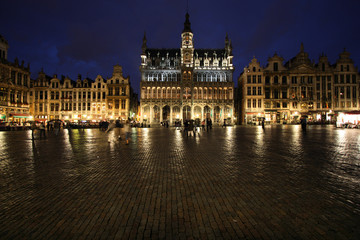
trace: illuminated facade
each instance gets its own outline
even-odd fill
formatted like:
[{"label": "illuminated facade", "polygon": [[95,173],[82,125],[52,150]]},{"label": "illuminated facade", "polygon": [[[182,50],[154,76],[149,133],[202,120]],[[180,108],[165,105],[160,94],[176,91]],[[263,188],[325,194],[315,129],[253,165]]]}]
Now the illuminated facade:
[{"label": "illuminated facade", "polygon": [[144,36],[142,48],[140,72],[141,72],[140,95],[140,120],[150,124],[155,124],[168,121],[171,125],[176,121],[180,121],[192,119],[197,119],[202,120],[210,117],[214,123],[221,123],[226,119],[228,124],[233,123],[233,114],[234,102],[233,98],[234,84],[232,78],[234,69],[233,64],[232,46],[227,36],[226,36],[224,49],[195,49],[193,41],[194,36],[191,30],[189,17],[186,13],[186,20],[184,24],[184,29],[181,35],[181,49],[152,49],[147,47],[146,37]]},{"label": "illuminated facade", "polygon": [[16,58],[13,64],[7,60],[8,50],[9,46],[6,40],[0,35],[0,121],[14,122],[21,123],[26,121],[30,117],[29,112],[29,100],[30,78],[30,70],[29,65],[25,67],[23,61],[20,65]]},{"label": "illuminated facade", "polygon": [[270,123],[294,123],[299,122],[301,116],[307,116],[310,121],[323,122],[331,122],[335,120],[334,116],[342,112],[359,110],[359,85],[360,79],[358,71],[350,57],[349,53],[345,51],[340,54],[336,64],[331,65],[325,55],[320,56],[318,64],[311,62],[301,43],[300,51],[294,58],[283,64],[284,59],[276,54],[268,59],[268,63],[266,67],[261,67],[259,62],[254,57],[237,80],[241,90],[241,99],[242,104],[240,118],[242,123],[251,124],[258,124],[265,117],[266,121]]},{"label": "illuminated facade", "polygon": [[94,81],[87,78],[82,80],[80,74],[75,82],[67,78],[63,77],[59,80],[56,75],[52,78],[45,75],[43,71],[40,72],[38,77],[33,83],[31,90],[31,115],[38,121],[43,121],[59,119],[72,122],[80,122],[89,121],[96,122],[104,120],[127,120],[132,112],[137,113],[137,111],[129,107],[132,106],[136,110],[137,104],[130,104],[131,94],[132,90],[130,86],[129,78],[123,78],[121,66],[115,65],[112,78],[106,81],[99,74]]},{"label": "illuminated facade", "polygon": [[118,65],[114,66],[113,75],[107,82],[108,87],[107,104],[107,111],[108,116],[112,119],[117,119],[126,120],[130,115],[130,84],[129,77],[123,78],[122,67]]}]

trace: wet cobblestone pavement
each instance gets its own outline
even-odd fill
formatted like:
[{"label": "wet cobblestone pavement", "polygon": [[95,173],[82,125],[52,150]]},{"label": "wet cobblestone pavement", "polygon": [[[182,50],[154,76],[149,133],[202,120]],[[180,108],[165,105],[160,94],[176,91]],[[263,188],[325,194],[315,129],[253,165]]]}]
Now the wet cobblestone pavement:
[{"label": "wet cobblestone pavement", "polygon": [[[215,128],[196,137],[187,137],[173,128],[132,129],[132,138],[129,145],[125,144],[122,128],[106,133],[93,129],[63,131],[57,136],[52,132],[44,139],[31,140],[31,131],[0,132],[0,239],[200,239],[360,239],[360,129],[337,129],[332,126],[309,126],[306,133],[302,132],[300,126],[267,126],[265,131],[257,127],[241,127]],[[117,139],[120,133],[122,140]]]}]

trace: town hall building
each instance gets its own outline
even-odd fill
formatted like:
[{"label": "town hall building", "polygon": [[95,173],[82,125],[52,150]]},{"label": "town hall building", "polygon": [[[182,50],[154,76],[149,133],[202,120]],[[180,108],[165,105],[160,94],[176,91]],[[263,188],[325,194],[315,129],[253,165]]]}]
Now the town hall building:
[{"label": "town hall building", "polygon": [[188,13],[187,12],[183,31],[181,35],[181,48],[165,49],[148,48],[146,36],[143,39],[140,70],[141,74],[141,80],[140,87],[141,91],[140,104],[140,119],[147,124],[159,124],[162,122],[174,123],[192,119],[201,121],[207,119],[211,119],[214,124],[222,124],[225,120],[228,125],[234,123],[234,100],[233,96],[234,90],[233,74],[234,70],[233,62],[232,45],[228,37],[225,38],[225,48],[219,49],[195,49],[194,44],[194,35],[192,31]]}]

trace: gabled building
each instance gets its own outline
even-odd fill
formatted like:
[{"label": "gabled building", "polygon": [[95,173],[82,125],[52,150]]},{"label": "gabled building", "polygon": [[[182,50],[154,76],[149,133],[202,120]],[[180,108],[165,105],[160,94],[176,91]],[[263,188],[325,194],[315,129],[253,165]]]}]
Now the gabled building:
[{"label": "gabled building", "polygon": [[303,44],[301,44],[300,51],[296,56],[284,64],[284,59],[276,54],[268,59],[267,67],[261,67],[259,62],[254,57],[239,78],[238,83],[241,89],[242,105],[239,117],[242,123],[251,124],[259,124],[264,117],[267,123],[298,123],[301,117],[307,117],[309,121],[325,123],[335,121],[335,116],[342,112],[359,110],[359,87],[360,79],[358,71],[353,62],[350,58],[350,54],[344,50],[335,64],[331,65],[324,54],[321,55],[317,64],[310,60],[308,54],[304,50]]},{"label": "gabled building", "polygon": [[141,91],[140,100],[140,120],[149,124],[158,124],[161,122],[168,122],[173,125],[176,121],[181,121],[193,119],[203,120],[206,119],[212,119],[213,123],[222,123],[225,119],[228,124],[232,124],[234,115],[234,102],[233,98],[234,84],[232,79],[234,68],[231,42],[226,35],[225,42],[225,47],[221,49],[196,49],[194,46],[194,37],[189,19],[189,14],[186,14],[186,19],[184,25],[184,29],[181,35],[181,48],[166,49],[148,48],[146,35],[143,40],[140,69],[141,75],[140,87]]},{"label": "gabled building", "polygon": [[107,114],[110,119],[116,119],[124,121],[127,121],[130,116],[130,87],[131,89],[130,82],[130,78],[128,77],[126,78],[123,76],[122,67],[116,64],[113,69],[113,74],[111,78],[107,80],[107,84],[108,92],[106,100],[107,104]]}]

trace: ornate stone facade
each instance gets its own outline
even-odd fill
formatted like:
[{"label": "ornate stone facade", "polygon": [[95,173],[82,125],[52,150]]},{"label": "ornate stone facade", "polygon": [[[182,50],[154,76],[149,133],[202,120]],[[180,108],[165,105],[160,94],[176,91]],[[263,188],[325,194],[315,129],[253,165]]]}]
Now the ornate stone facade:
[{"label": "ornate stone facade", "polygon": [[2,121],[15,122],[20,123],[26,121],[26,119],[30,117],[29,112],[29,100],[30,78],[30,69],[29,65],[24,67],[24,61],[20,65],[17,57],[13,63],[7,60],[8,50],[9,46],[6,40],[0,34],[0,120]]},{"label": "ornate stone facade", "polygon": [[226,35],[225,49],[194,49],[193,37],[189,19],[189,14],[186,14],[186,20],[184,24],[184,29],[181,35],[181,49],[155,49],[147,47],[146,35],[143,40],[140,71],[141,77],[140,119],[146,123],[151,124],[155,124],[167,121],[172,125],[176,121],[180,121],[192,119],[197,119],[202,120],[210,117],[214,123],[221,123],[226,119],[228,124],[233,124],[233,116],[234,102],[233,98],[234,84],[232,78],[234,68],[231,42]]},{"label": "ornate stone facade", "polygon": [[303,43],[301,46],[300,51],[294,58],[283,64],[284,59],[276,54],[268,59],[267,67],[261,67],[259,62],[254,57],[239,78],[238,83],[241,89],[242,108],[240,116],[241,122],[248,124],[259,124],[263,117],[270,123],[295,123],[299,121],[302,116],[306,116],[310,121],[319,122],[331,122],[335,120],[334,116],[341,112],[359,110],[359,87],[360,79],[358,71],[353,62],[350,58],[350,54],[344,50],[335,64],[331,65],[324,54],[321,55],[317,64],[311,61],[304,49]]}]

